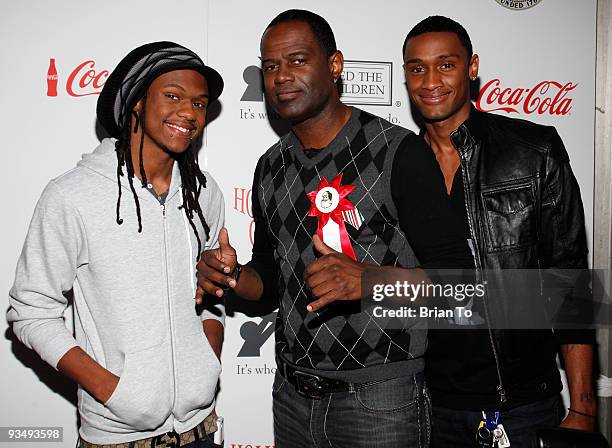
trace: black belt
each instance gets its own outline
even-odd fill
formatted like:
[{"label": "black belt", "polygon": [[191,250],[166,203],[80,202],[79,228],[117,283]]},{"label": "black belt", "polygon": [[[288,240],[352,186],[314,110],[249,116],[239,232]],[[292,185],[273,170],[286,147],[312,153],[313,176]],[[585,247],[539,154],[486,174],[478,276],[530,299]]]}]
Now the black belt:
[{"label": "black belt", "polygon": [[317,399],[323,398],[326,394],[349,391],[354,388],[352,383],[334,379],[326,378],[307,372],[298,370],[277,358],[277,362],[278,370],[282,377],[294,387],[299,394],[308,398]]}]

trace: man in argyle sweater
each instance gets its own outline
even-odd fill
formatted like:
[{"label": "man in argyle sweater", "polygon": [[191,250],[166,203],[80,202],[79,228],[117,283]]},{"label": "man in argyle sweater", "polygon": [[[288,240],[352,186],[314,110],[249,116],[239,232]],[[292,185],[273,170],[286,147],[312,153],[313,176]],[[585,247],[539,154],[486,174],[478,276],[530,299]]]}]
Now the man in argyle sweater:
[{"label": "man in argyle sweater", "polygon": [[[264,33],[261,45],[264,80],[268,102],[293,128],[260,158],[254,176],[252,209],[256,225],[252,260],[242,267],[224,229],[219,235],[220,249],[205,252],[198,266],[199,300],[204,292],[222,297],[230,287],[235,295],[248,300],[277,300],[279,305],[276,326],[276,350],[278,369],[273,387],[275,443],[277,447],[370,447],[427,446],[430,432],[427,390],[423,381],[423,357],[426,346],[425,323],[414,318],[399,322],[373,316],[372,309],[361,298],[361,275],[366,269],[388,274],[391,279],[417,281],[427,278],[417,266],[416,251],[422,265],[451,253],[456,239],[452,229],[445,229],[444,202],[439,191],[421,191],[422,177],[437,167],[431,153],[415,134],[368,113],[341,103],[336,83],[343,69],[343,55],[337,51],[332,31],[325,20],[309,11],[289,10],[274,19]],[[422,229],[434,230],[437,238],[427,238]]]}]

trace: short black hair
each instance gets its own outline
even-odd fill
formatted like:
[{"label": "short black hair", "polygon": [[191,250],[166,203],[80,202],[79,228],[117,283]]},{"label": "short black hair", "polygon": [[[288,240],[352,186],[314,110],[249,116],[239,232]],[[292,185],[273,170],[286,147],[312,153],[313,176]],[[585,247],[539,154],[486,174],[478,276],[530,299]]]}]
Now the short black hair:
[{"label": "short black hair", "polygon": [[322,17],[310,11],[298,9],[290,9],[281,13],[274,18],[265,29],[264,33],[272,27],[280,23],[296,21],[307,23],[311,29],[315,37],[328,57],[337,51],[336,41],[332,30],[328,22]]},{"label": "short black hair", "polygon": [[472,44],[469,35],[463,26],[454,20],[444,16],[434,15],[424,19],[412,28],[405,38],[402,50],[402,58],[404,58],[408,40],[414,37],[431,32],[448,32],[455,33],[458,37],[461,43],[465,47],[468,56],[468,60],[470,60],[473,54]]}]

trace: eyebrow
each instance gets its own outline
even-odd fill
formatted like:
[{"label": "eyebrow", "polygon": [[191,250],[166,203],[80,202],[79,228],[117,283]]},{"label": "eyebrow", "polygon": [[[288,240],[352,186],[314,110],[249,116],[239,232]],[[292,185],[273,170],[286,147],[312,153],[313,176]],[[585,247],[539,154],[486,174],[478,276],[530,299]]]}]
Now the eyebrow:
[{"label": "eyebrow", "polygon": [[163,86],[166,88],[169,87],[174,87],[182,91],[185,91],[184,87],[181,86],[181,85],[174,83],[169,83]]},{"label": "eyebrow", "polygon": [[288,54],[288,56],[292,56],[305,55],[309,54],[309,51],[306,49],[301,49],[292,52]]},{"label": "eyebrow", "polygon": [[[298,50],[293,51],[286,56],[290,57],[294,57],[300,55],[307,55],[309,54],[309,50],[305,49],[300,49]],[[263,63],[269,61],[275,60],[275,58],[268,58],[264,59],[260,56],[257,58]]]},{"label": "eyebrow", "polygon": [[[443,60],[451,58],[457,58],[461,57],[457,54],[453,53],[445,53],[440,55],[435,59],[439,60]],[[405,61],[405,64],[418,63],[423,62],[423,59],[417,58],[412,58]]]},{"label": "eyebrow", "polygon": [[[184,92],[186,91],[184,87],[178,84],[174,83],[171,83],[164,85],[164,88],[173,87],[178,89]],[[207,98],[209,97],[208,93],[202,93],[199,95],[196,96],[199,97],[203,97]]]}]

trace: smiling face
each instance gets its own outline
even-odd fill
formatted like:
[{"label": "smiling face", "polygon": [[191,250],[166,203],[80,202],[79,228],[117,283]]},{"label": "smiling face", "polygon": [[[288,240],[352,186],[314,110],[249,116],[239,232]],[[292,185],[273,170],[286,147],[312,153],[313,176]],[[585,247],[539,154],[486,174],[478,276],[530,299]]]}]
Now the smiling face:
[{"label": "smiling face", "polygon": [[342,57],[339,51],[328,57],[307,23],[299,21],[277,23],[265,32],[261,44],[261,56],[265,90],[268,101],[281,117],[288,120],[295,125],[318,115],[338,97],[335,81],[342,71]]},{"label": "smiling face", "polygon": [[468,118],[471,105],[470,98],[470,79],[478,75],[478,55],[473,55],[469,61],[467,51],[455,33],[449,32],[428,32],[409,39],[407,43],[404,58],[404,67],[406,83],[411,101],[416,106],[426,122],[447,124],[454,130]]},{"label": "smiling face", "polygon": [[[178,154],[183,152],[189,148],[191,141],[201,133],[205,124],[206,110],[208,103],[208,88],[206,80],[202,74],[193,70],[176,70],[161,75],[155,79],[147,90],[145,112],[145,148],[156,147],[166,152]],[[134,108],[134,112],[141,113],[144,100],[140,100]]]}]

